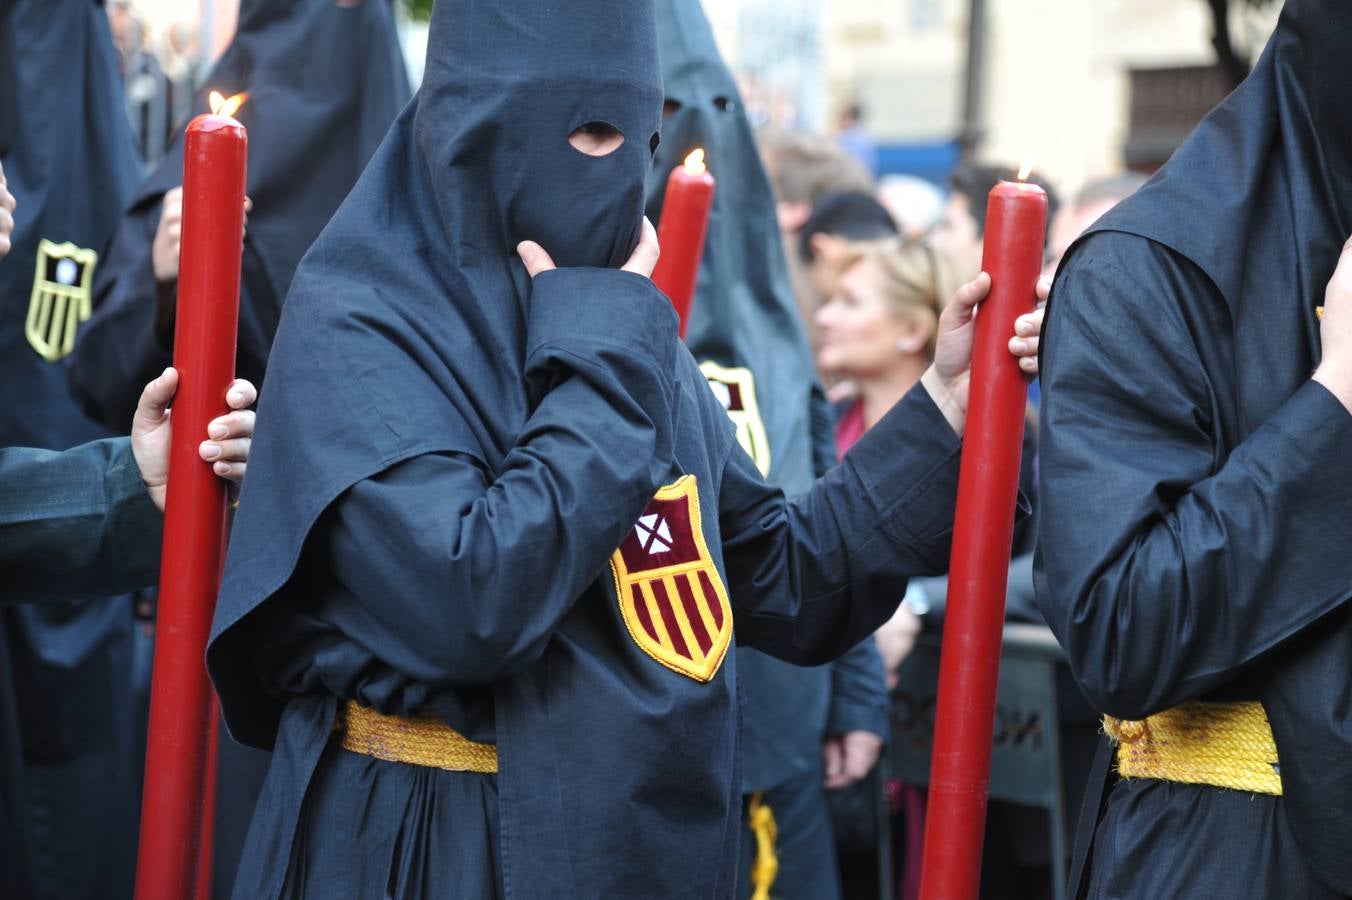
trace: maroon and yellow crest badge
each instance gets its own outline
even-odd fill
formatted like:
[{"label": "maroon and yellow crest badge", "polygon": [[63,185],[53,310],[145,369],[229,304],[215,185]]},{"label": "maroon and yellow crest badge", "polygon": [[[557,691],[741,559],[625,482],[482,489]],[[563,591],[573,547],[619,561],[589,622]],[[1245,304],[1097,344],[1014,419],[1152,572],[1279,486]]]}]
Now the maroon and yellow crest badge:
[{"label": "maroon and yellow crest badge", "polygon": [[731,611],[726,589],[709,553],[703,534],[695,476],[687,475],[658,491],[611,560],[621,614],[631,636],[643,651],[669,669],[704,683],[712,679],[721,665],[732,637]]}]

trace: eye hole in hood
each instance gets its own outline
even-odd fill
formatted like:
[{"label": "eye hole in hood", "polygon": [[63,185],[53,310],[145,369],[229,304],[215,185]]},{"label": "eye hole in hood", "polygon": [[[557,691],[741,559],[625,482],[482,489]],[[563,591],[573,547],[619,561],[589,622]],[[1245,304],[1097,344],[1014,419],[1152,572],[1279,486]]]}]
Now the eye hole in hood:
[{"label": "eye hole in hood", "polygon": [[619,129],[610,123],[599,120],[594,120],[584,123],[568,135],[568,143],[577,151],[591,157],[602,157],[607,156],[619,149],[625,141],[625,137]]}]

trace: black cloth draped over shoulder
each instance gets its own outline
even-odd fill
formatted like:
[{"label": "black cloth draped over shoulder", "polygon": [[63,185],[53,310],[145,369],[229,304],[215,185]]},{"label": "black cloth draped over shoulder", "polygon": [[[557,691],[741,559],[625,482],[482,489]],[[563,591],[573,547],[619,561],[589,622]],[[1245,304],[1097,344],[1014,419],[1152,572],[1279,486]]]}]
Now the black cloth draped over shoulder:
[{"label": "black cloth draped over shoulder", "polygon": [[[829,427],[813,431],[810,417],[814,403],[826,403],[816,387],[815,367],[791,289],[773,193],[736,82],[719,54],[708,20],[697,0],[657,0],[657,20],[666,109],[648,186],[647,215],[655,225],[660,221],[668,177],[693,149],[702,148],[717,185],[686,341],[695,360],[748,369],[754,378],[754,400],[765,431],[757,440],[768,439],[768,453],[748,450],[768,479],[792,492],[804,490],[819,473],[815,452],[834,462],[834,442]],[[831,421],[826,404],[822,421]]]},{"label": "black cloth draped over shoulder", "polygon": [[[1207,117],[1152,181],[1105,216],[1072,248],[1059,272],[1044,334],[1043,509],[1038,595],[1090,697],[1114,716],[1138,717],[1198,696],[1261,700],[1270,719],[1279,751],[1285,816],[1308,865],[1340,893],[1352,892],[1352,819],[1352,639],[1349,492],[1338,472],[1352,445],[1346,411],[1310,377],[1321,359],[1318,307],[1352,227],[1352,109],[1346,101],[1352,17],[1338,0],[1288,0],[1270,43],[1249,78]],[[1106,418],[1118,430],[1105,442],[1091,425]]]},{"label": "black cloth draped over shoulder", "polygon": [[[236,116],[248,130],[247,193],[254,205],[248,219],[242,273],[238,374],[261,384],[283,300],[300,260],[354,184],[399,111],[410,101],[409,85],[389,0],[366,0],[349,8],[329,0],[242,0],[236,34],[194,100],[192,115],[208,111],[208,92],[249,95]],[[182,183],[184,138],[181,131],[153,173],[136,190],[96,278],[94,318],[82,328],[78,350],[71,359],[70,384],[86,411],[115,429],[125,430],[141,386],[171,361],[174,285],[158,285],[152,269],[152,247],[166,191]]]}]

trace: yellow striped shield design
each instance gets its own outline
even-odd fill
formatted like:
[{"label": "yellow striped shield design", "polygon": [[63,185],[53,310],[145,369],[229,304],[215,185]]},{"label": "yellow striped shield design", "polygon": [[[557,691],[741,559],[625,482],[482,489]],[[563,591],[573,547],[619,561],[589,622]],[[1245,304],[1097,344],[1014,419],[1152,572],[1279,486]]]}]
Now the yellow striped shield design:
[{"label": "yellow striped shield design", "polygon": [[32,291],[25,326],[26,338],[35,351],[47,362],[57,362],[74,349],[77,328],[92,314],[92,278],[98,255],[94,250],[80,248],[70,242],[59,244],[43,239],[39,244]]},{"label": "yellow striped shield design", "polygon": [[642,650],[665,667],[701,682],[710,682],[720,667],[732,638],[732,617],[726,589],[709,553],[702,530],[695,475],[686,475],[671,485],[660,489],[610,560],[620,609],[629,634]]},{"label": "yellow striped shield design", "polygon": [[758,406],[754,378],[750,370],[743,367],[723,367],[711,361],[706,361],[699,366],[710,387],[734,423],[739,444],[753,460],[761,474],[768,477],[771,466],[770,448]]}]

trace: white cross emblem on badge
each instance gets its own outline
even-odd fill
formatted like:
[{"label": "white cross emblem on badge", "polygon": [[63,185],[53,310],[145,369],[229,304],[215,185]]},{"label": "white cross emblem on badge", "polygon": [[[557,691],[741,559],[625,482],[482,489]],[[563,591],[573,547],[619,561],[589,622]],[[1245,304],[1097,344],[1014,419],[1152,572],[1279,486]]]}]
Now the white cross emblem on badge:
[{"label": "white cross emblem on badge", "polygon": [[672,538],[666,518],[658,514],[642,515],[635,527],[636,534],[640,545],[649,555],[653,555],[670,551]]}]

